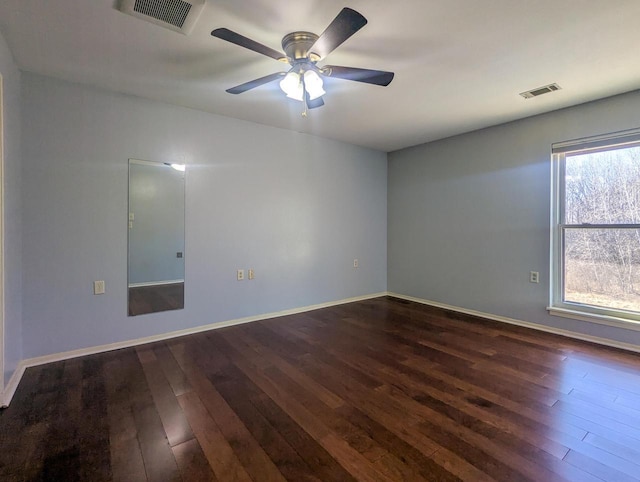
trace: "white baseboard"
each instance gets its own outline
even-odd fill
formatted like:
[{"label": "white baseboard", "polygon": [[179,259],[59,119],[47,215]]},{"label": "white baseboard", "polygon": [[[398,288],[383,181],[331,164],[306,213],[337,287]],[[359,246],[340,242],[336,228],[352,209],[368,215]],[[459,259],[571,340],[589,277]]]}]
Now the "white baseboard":
[{"label": "white baseboard", "polygon": [[0,402],[0,407],[7,407],[10,403],[12,398],[25,371],[27,367],[23,359],[18,365],[14,371],[2,394]]},{"label": "white baseboard", "polygon": [[176,279],[178,280],[174,280],[156,281],[146,282],[132,283],[128,285],[129,288],[146,287],[153,286],[157,286],[173,284],[184,283],[184,279]]},{"label": "white baseboard", "polygon": [[598,337],[561,329],[539,324],[473,310],[467,309],[432,301],[414,297],[388,292],[387,295],[393,297],[431,306],[487,319],[532,329],[571,338],[629,351],[640,353],[640,346],[633,344],[621,342],[605,338]]},{"label": "white baseboard", "polygon": [[181,330],[164,333],[147,337],[80,349],[21,360],[16,368],[1,397],[1,406],[8,406],[13,397],[26,368],[40,365],[119,349],[132,347],[153,342],[165,340],[206,331],[289,315],[302,313],[319,309],[386,296],[386,292],[367,295],[307,306],[292,309],[214,323]]}]

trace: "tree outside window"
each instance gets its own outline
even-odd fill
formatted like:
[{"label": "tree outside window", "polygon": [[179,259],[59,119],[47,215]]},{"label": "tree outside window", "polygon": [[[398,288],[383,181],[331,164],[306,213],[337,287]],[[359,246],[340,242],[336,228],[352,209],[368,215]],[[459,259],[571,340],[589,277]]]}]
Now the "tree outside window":
[{"label": "tree outside window", "polygon": [[632,319],[640,315],[640,142],[621,142],[617,137],[609,146],[600,139],[595,143],[586,142],[584,146],[573,146],[555,154],[557,179],[555,183],[556,217],[554,228],[554,248],[552,254],[555,271],[555,287],[552,302],[553,306],[581,310]]}]

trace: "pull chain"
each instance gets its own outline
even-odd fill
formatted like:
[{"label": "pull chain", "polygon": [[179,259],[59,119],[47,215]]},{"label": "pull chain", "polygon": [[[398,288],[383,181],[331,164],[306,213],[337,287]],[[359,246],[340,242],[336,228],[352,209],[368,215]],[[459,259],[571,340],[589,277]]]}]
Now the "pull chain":
[{"label": "pull chain", "polygon": [[302,117],[306,118],[308,114],[307,98],[306,83],[305,85],[304,75],[301,75],[301,80],[303,88],[303,103],[304,107],[303,108]]}]

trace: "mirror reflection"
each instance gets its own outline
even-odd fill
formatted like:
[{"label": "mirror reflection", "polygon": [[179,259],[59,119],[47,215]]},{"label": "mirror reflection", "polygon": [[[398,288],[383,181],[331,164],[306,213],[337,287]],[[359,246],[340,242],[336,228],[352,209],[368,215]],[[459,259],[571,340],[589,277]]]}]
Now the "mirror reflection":
[{"label": "mirror reflection", "polygon": [[184,223],[185,169],[184,165],[129,159],[128,261],[128,312],[129,316],[184,308]]}]

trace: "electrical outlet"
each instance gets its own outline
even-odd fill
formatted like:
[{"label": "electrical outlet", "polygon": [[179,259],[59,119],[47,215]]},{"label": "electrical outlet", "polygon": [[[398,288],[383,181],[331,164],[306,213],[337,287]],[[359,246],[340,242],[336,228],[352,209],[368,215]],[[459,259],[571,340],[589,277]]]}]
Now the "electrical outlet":
[{"label": "electrical outlet", "polygon": [[535,271],[531,271],[530,274],[530,282],[533,283],[539,283],[539,272]]},{"label": "electrical outlet", "polygon": [[249,269],[248,272],[248,279],[251,280],[255,279],[255,273],[253,269]]},{"label": "electrical outlet", "polygon": [[353,264],[353,268],[357,268],[359,267],[359,263],[358,259],[354,259]]},{"label": "electrical outlet", "polygon": [[244,270],[242,269],[238,269],[237,272],[237,280],[239,281],[244,280]]},{"label": "electrical outlet", "polygon": [[104,294],[105,292],[105,282],[104,280],[100,280],[98,281],[94,281],[93,285],[94,291],[94,295]]}]

